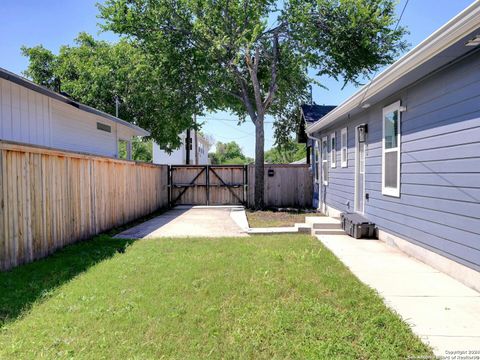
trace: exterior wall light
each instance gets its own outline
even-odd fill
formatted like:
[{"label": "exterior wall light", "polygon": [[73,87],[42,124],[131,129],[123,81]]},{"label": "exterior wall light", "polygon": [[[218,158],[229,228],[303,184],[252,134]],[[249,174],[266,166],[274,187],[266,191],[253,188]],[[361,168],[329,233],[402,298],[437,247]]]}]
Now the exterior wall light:
[{"label": "exterior wall light", "polygon": [[357,127],[358,135],[358,142],[361,143],[365,143],[368,131],[368,124],[364,124]]},{"label": "exterior wall light", "polygon": [[480,45],[480,35],[476,35],[476,36],[468,41],[465,45],[466,46],[470,46],[472,47]]}]

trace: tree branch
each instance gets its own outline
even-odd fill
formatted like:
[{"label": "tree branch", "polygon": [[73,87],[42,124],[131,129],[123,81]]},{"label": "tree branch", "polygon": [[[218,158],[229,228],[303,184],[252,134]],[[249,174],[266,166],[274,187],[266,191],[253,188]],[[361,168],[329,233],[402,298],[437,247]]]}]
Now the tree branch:
[{"label": "tree branch", "polygon": [[257,121],[257,114],[254,109],[251,101],[248,94],[247,87],[247,86],[244,80],[238,79],[242,91],[242,95],[243,101],[246,107],[250,117],[253,123],[256,125]]},{"label": "tree branch", "polygon": [[255,55],[252,64],[252,60],[249,51],[246,51],[246,60],[248,68],[252,82],[254,92],[256,108],[257,110],[257,114],[262,115],[264,114],[264,110],[261,92],[260,84],[258,78],[258,70],[260,59],[260,52],[258,46],[255,50]]},{"label": "tree branch", "polygon": [[272,61],[271,76],[269,91],[262,104],[265,110],[270,106],[274,98],[275,93],[277,89],[277,67],[279,55],[278,44],[278,34],[275,34],[273,40],[273,45],[272,49],[273,55]]},{"label": "tree branch", "polygon": [[243,94],[241,95],[233,91],[229,90],[225,88],[220,85],[217,85],[218,89],[219,89],[226,94],[231,96],[243,102],[244,101]]}]

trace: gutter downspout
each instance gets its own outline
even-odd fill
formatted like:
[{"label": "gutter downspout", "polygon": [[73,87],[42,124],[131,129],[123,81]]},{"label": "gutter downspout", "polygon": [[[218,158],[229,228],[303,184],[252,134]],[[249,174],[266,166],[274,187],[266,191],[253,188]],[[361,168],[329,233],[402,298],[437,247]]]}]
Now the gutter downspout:
[{"label": "gutter downspout", "polygon": [[[326,187],[321,180],[321,176],[318,173],[318,177],[319,191],[323,186],[321,194],[323,195],[322,204],[325,204],[326,194]],[[312,162],[312,167],[315,166],[314,173],[314,182],[316,177],[316,172],[320,170],[319,169],[318,163],[319,159],[316,159],[316,161],[314,165]],[[321,143],[321,139],[319,139],[313,136],[306,132],[307,138],[308,138],[313,141],[318,143],[320,141]],[[319,196],[319,204],[317,205],[320,205],[320,193]],[[313,157],[315,153],[316,152],[312,152]]]}]

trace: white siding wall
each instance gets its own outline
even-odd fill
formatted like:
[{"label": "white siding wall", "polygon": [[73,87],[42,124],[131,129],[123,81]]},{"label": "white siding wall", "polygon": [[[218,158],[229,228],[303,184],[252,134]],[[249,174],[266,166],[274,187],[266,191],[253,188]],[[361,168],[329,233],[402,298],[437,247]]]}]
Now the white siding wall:
[{"label": "white siding wall", "polygon": [[[0,79],[0,140],[13,141],[61,149],[88,153],[112,157],[117,157],[117,139],[130,140],[134,133],[132,129],[97,115],[91,114],[26,88],[4,79]],[[110,133],[97,129],[97,121],[111,127]]]},{"label": "white siding wall", "polygon": [[[52,108],[52,147],[75,151],[90,153],[113,157],[117,156],[116,124],[108,120],[98,116],[84,112],[69,105],[52,100],[51,102]],[[98,122],[111,126],[111,133],[96,129]]]},{"label": "white siding wall", "polygon": [[49,98],[43,95],[27,89],[4,79],[0,79],[0,139],[46,146],[51,146],[51,122],[49,102]]},{"label": "white siding wall", "polygon": [[[205,165],[209,164],[208,155],[208,150],[207,145],[205,141],[199,137],[198,142],[199,151],[198,155],[199,161],[199,165]],[[200,151],[200,147],[203,147],[203,152]]]},{"label": "white siding wall", "polygon": [[[181,165],[186,163],[186,152],[184,144],[185,142],[186,134],[185,132],[180,135],[182,144],[179,148],[175,150],[170,154],[160,149],[159,145],[153,142],[153,163],[157,164],[176,165]],[[190,155],[191,164],[195,164],[195,147],[204,142],[199,135],[198,138],[198,145],[195,143],[195,139],[193,130],[191,134],[193,143],[192,149]],[[206,145],[207,144],[203,144],[204,149],[204,153],[198,152],[199,165],[208,165],[208,151]]]},{"label": "white siding wall", "polygon": [[182,144],[179,149],[175,150],[170,154],[160,149],[159,145],[157,143],[153,143],[153,163],[157,164],[174,165],[178,165],[185,164],[185,149],[182,140]]}]

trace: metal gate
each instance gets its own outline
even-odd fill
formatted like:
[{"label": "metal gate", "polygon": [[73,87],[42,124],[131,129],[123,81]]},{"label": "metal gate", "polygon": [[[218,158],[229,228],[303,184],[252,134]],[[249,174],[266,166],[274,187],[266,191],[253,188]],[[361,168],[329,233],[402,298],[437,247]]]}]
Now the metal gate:
[{"label": "metal gate", "polygon": [[169,168],[169,201],[171,206],[180,205],[245,205],[247,197],[246,193],[248,184],[247,170],[247,166],[243,165],[171,165]]}]

